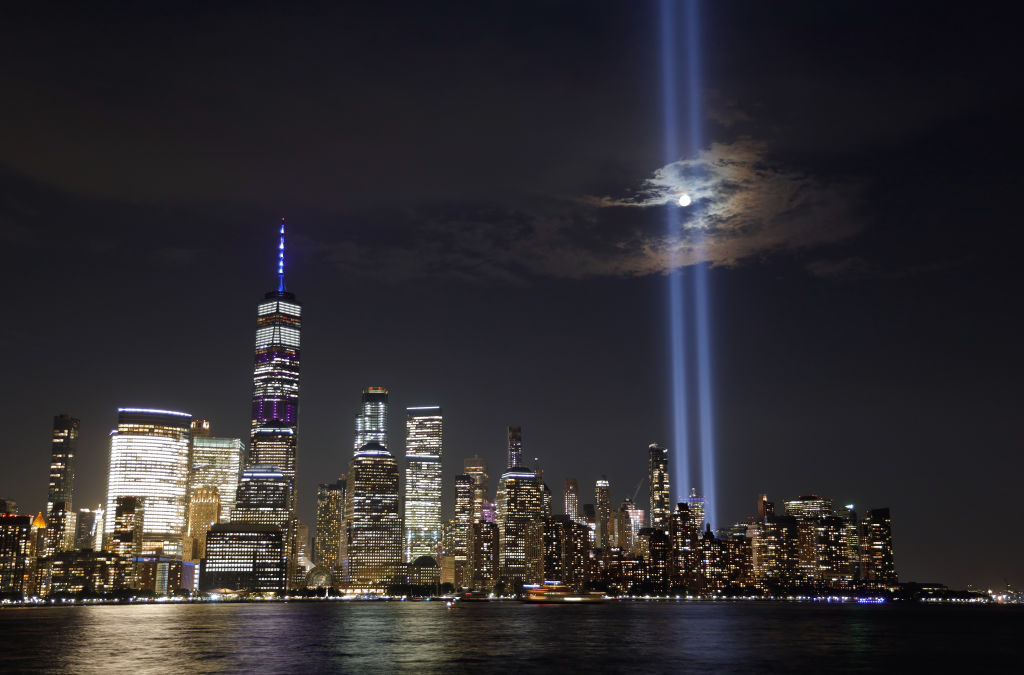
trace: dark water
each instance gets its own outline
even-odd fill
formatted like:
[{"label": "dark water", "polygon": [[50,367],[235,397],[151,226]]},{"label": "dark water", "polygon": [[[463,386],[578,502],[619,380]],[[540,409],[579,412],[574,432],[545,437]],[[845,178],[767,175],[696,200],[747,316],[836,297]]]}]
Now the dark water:
[{"label": "dark water", "polygon": [[527,605],[516,603],[463,603],[450,610],[442,603],[336,603],[208,604],[11,609],[0,610],[0,672],[137,673],[284,672],[547,672],[606,671],[629,672],[850,672],[888,670],[1017,669],[1024,640],[1024,607],[887,605],[879,606],[760,603],[609,603],[598,605]]}]

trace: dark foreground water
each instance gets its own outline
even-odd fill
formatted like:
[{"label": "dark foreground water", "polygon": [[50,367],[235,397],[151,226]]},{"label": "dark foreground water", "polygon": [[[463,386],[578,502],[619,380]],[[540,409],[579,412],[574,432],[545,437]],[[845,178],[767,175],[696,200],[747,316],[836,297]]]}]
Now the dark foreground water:
[{"label": "dark foreground water", "polygon": [[611,602],[599,605],[526,605],[512,602],[462,603],[448,610],[443,603],[330,603],[204,604],[10,609],[0,610],[0,672],[143,673],[276,672],[546,672],[607,671],[630,672],[840,672],[935,669],[944,672],[962,668],[981,672],[1018,667],[1024,642],[1024,607],[887,605],[879,606],[762,603]]}]

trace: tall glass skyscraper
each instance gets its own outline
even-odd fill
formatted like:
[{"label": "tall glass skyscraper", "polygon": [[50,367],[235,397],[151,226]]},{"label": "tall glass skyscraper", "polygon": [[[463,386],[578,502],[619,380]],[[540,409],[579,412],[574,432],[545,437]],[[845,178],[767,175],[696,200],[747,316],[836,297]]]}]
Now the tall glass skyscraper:
[{"label": "tall glass skyscraper", "polygon": [[341,541],[343,533],[343,522],[346,487],[346,480],[343,475],[335,483],[319,484],[317,492],[317,502],[313,561],[315,565],[326,568],[332,572],[341,565]]},{"label": "tall glass skyscraper", "polygon": [[74,547],[75,524],[76,514],[72,508],[72,497],[76,447],[79,430],[79,420],[66,414],[54,416],[53,430],[51,442],[51,455],[46,513],[48,521],[46,554],[50,555],[58,551],[69,550]]},{"label": "tall glass skyscraper", "polygon": [[402,558],[402,528],[399,507],[399,473],[397,463],[391,453],[378,442],[369,442],[359,449],[353,457],[348,475],[345,516],[346,538],[345,546],[347,583],[348,589],[366,592],[382,592],[395,581]]},{"label": "tall glass skyscraper", "polygon": [[650,527],[668,532],[671,514],[671,501],[668,468],[668,450],[653,442],[649,447],[649,484],[650,506]]},{"label": "tall glass skyscraper", "polygon": [[47,513],[51,512],[55,503],[60,502],[67,502],[69,512],[71,506],[74,475],[75,454],[80,421],[66,414],[54,416],[53,431],[51,445],[51,456],[47,505]]},{"label": "tall glass skyscraper", "polygon": [[581,514],[578,481],[574,478],[566,478],[564,482],[564,514],[569,517],[572,522],[579,523],[583,520]]},{"label": "tall glass skyscraper", "polygon": [[519,586],[525,583],[539,583],[543,581],[543,523],[541,487],[534,472],[520,467],[507,470],[500,478],[496,497],[499,550],[499,578],[511,586],[509,590],[518,592]]},{"label": "tall glass skyscraper", "polygon": [[388,445],[387,439],[388,419],[388,389],[384,387],[370,387],[363,389],[361,405],[355,419],[355,429],[354,450],[357,451],[367,443],[376,442],[386,449]]},{"label": "tall glass skyscraper", "polygon": [[507,469],[524,466],[522,459],[522,431],[520,426],[508,426],[508,433],[507,460]]},{"label": "tall glass skyscraper", "polygon": [[483,512],[489,497],[489,479],[486,462],[476,455],[472,458],[464,459],[464,473],[472,478],[473,482],[471,523],[483,522]]},{"label": "tall glass skyscraper", "polygon": [[190,414],[181,412],[133,408],[120,408],[117,428],[111,432],[108,483],[104,530],[107,539],[114,533],[118,498],[133,497],[144,506],[141,554],[155,554],[161,549],[166,556],[181,555],[185,526],[189,456]]},{"label": "tall glass skyscraper", "polygon": [[409,563],[424,555],[437,557],[442,535],[441,508],[442,484],[441,459],[443,444],[443,420],[441,408],[437,406],[407,407],[407,430],[404,514],[405,518],[405,562]]},{"label": "tall glass skyscraper", "polygon": [[611,523],[612,519],[609,481],[603,478],[597,480],[595,486],[595,517],[596,521],[595,540],[596,547],[607,551],[611,542]]},{"label": "tall glass skyscraper", "polygon": [[[258,305],[255,349],[250,447],[247,466],[270,465],[277,466],[284,475],[294,479],[296,474],[300,360],[301,304],[292,293],[285,290],[284,277],[284,240],[285,224],[283,218],[280,229],[278,265],[278,288],[265,294],[265,300]],[[291,506],[294,510],[294,495],[290,495]]]},{"label": "tall glass skyscraper", "polygon": [[192,426],[192,458],[190,478],[190,491],[194,492],[199,489],[216,489],[219,495],[220,507],[219,522],[228,522],[231,512],[235,505],[244,446],[240,438],[217,438],[209,435],[209,423],[204,420],[196,420]]},{"label": "tall glass skyscraper", "polygon": [[294,480],[274,465],[253,465],[243,471],[237,493],[236,504],[231,517],[233,522],[243,522],[280,527],[284,531],[289,528],[289,522],[293,514],[292,499],[294,492]]}]

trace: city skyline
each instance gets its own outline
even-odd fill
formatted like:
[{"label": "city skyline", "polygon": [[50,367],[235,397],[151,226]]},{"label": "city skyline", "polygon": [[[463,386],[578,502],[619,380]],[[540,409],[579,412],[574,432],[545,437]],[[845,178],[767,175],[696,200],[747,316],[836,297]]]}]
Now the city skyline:
[{"label": "city skyline", "polygon": [[[679,250],[687,321],[700,316],[692,290],[706,280],[710,358],[691,340],[684,355],[695,382],[705,366],[712,394],[691,399],[691,427],[709,413],[717,462],[717,520],[725,525],[746,516],[755,496],[826,494],[840,504],[892,509],[902,577],[955,585],[1024,583],[1020,541],[1002,536],[1000,519],[1021,463],[1019,313],[1006,306],[1020,285],[1010,233],[1015,216],[1017,111],[1011,25],[995,12],[920,11],[909,6],[756,5],[728,2],[700,3],[700,61],[691,58],[685,18],[664,22],[661,3],[470,6],[448,18],[421,6],[404,10],[320,8],[301,15],[279,8],[128,8],[115,15],[72,7],[58,17],[22,6],[5,20],[7,122],[0,164],[0,236],[9,248],[7,278],[19,288],[19,315],[0,332],[0,343],[18,355],[6,370],[11,434],[1,450],[11,469],[3,497],[19,502],[23,512],[46,509],[39,478],[49,474],[53,414],[80,418],[73,510],[106,503],[106,457],[119,406],[184,411],[211,421],[219,437],[247,440],[252,434],[253,308],[279,281],[276,224],[288,217],[288,289],[303,300],[301,436],[295,488],[301,520],[312,527],[316,487],[347,471],[360,390],[387,386],[392,411],[434,403],[445,409],[444,521],[462,459],[478,455],[490,468],[492,493],[506,465],[506,428],[522,425],[524,464],[541,466],[555,493],[566,478],[576,478],[585,503],[602,474],[609,478],[613,514],[648,473],[651,442],[679,453],[670,372],[667,218],[695,227],[714,214],[698,248]],[[667,125],[663,37],[678,40],[676,128]],[[945,550],[948,527],[975,533],[984,550]],[[968,491],[971,506],[936,520],[934,504]],[[393,420],[387,449],[402,464],[404,437]],[[699,486],[670,480],[670,504]]]}]

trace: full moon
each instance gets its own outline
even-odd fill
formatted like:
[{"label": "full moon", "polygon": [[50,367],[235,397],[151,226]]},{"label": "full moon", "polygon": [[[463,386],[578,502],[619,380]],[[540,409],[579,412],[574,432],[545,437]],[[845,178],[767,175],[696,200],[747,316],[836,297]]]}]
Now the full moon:
[{"label": "full moon", "polygon": [[691,203],[691,197],[686,193],[684,193],[679,196],[678,200],[679,206],[684,207],[688,207]]}]

